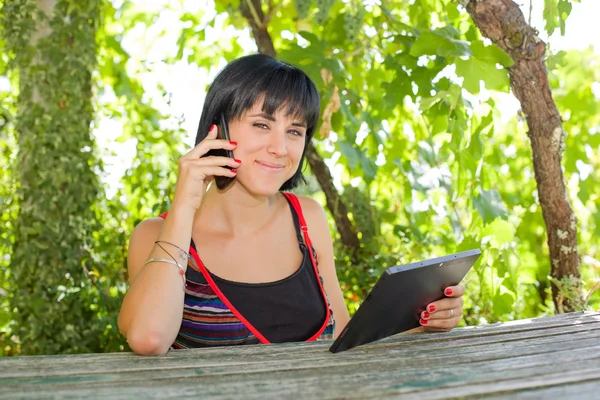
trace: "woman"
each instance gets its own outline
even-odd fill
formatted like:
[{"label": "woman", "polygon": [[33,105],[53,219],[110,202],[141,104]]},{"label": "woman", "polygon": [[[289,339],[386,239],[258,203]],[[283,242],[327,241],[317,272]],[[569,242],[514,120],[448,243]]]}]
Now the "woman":
[{"label": "woman", "polygon": [[[180,159],[176,189],[169,212],[137,224],[131,236],[128,255],[130,287],[124,299],[118,322],[119,328],[134,352],[143,355],[164,354],[171,348],[331,339],[344,329],[349,317],[335,271],[333,248],[326,214],[320,204],[308,197],[293,195],[287,192],[303,181],[302,170],[306,147],[317,127],[320,110],[319,96],[315,85],[301,70],[264,55],[251,55],[234,61],[223,69],[212,84],[206,98],[194,148]],[[432,303],[422,315],[421,324],[429,329],[451,329],[457,325],[462,312],[462,286],[447,288],[447,298]],[[222,113],[226,118],[231,141],[217,139],[218,129],[214,124]],[[235,178],[224,191],[208,184],[216,177]],[[209,150],[231,150],[235,158],[206,156]]]}]

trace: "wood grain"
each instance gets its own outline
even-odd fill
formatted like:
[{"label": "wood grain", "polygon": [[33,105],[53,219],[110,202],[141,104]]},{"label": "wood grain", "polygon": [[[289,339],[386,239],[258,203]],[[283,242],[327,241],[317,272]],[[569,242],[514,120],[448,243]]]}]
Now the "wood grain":
[{"label": "wood grain", "polygon": [[568,314],[509,323],[457,329],[444,333],[430,333],[402,334],[337,354],[327,351],[331,342],[244,346],[172,351],[166,355],[157,357],[142,357],[129,353],[95,354],[4,358],[0,360],[0,399],[25,398],[166,398],[170,397],[259,398],[297,397],[302,398],[374,398],[397,397],[426,399],[483,397],[490,398],[538,398],[542,397],[593,398],[600,390],[600,312]]}]

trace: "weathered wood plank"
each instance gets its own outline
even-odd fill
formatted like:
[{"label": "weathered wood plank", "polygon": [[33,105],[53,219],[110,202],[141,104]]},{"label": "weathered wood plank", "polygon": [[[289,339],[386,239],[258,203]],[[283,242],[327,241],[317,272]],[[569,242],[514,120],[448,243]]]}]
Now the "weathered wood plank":
[{"label": "weathered wood plank", "polygon": [[[150,398],[211,396],[216,398],[261,397],[340,398],[395,397],[399,395],[413,395],[421,398],[473,397],[493,395],[499,398],[511,398],[516,393],[557,393],[564,388],[570,388],[566,395],[577,393],[574,388],[579,387],[589,393],[600,392],[600,313],[574,313],[546,318],[500,325],[458,329],[447,333],[400,335],[335,355],[327,352],[330,343],[291,344],[174,351],[165,356],[147,358],[125,353],[93,355],[26,357],[0,359],[0,398],[70,398],[93,397],[128,398],[141,396]],[[558,373],[558,366],[569,373]]]},{"label": "weathered wood plank", "polygon": [[[145,397],[150,392],[170,392],[174,390],[179,393],[179,387],[189,391],[194,387],[204,390],[211,395],[243,393],[254,396],[260,396],[274,392],[278,394],[287,393],[293,388],[310,387],[308,391],[314,395],[330,386],[350,388],[365,395],[392,390],[398,393],[414,392],[424,388],[441,387],[450,387],[469,383],[498,382],[508,379],[520,379],[527,375],[533,379],[555,372],[557,363],[566,368],[572,364],[576,369],[588,369],[595,372],[600,379],[600,358],[584,359],[590,353],[600,357],[600,346],[581,349],[569,350],[553,353],[550,357],[547,353],[534,355],[449,365],[440,362],[434,357],[428,362],[407,366],[402,359],[380,360],[367,366],[351,364],[327,366],[320,365],[313,368],[294,368],[293,366],[277,371],[270,370],[231,374],[225,369],[220,373],[207,374],[200,369],[184,377],[156,376],[144,381],[133,381],[127,380],[117,385],[112,381],[98,382],[77,382],[77,376],[70,380],[65,376],[65,384],[56,384],[37,392],[37,388],[29,386],[2,388],[2,398],[28,388],[31,394],[32,388],[38,393],[59,393],[63,390],[80,395],[103,393],[115,395],[121,392],[125,386],[127,390],[142,391]],[[119,389],[116,393],[111,392],[116,385]],[[98,380],[104,375],[95,375]]]},{"label": "weathered wood plank", "polygon": [[[20,371],[3,371],[3,376],[0,380],[0,387],[10,384],[16,384],[22,381],[31,384],[41,381],[51,383],[54,379],[58,382],[63,382],[65,376],[80,381],[99,379],[93,375],[103,374],[103,379],[112,380],[116,383],[124,379],[152,379],[156,376],[171,377],[184,376],[189,373],[186,369],[196,372],[201,369],[206,375],[227,373],[231,375],[239,373],[279,370],[287,368],[308,368],[320,366],[335,366],[345,364],[366,364],[375,363],[388,359],[402,359],[405,366],[420,365],[432,357],[438,362],[450,365],[457,363],[510,357],[515,355],[552,353],[555,349],[562,350],[600,343],[600,331],[586,331],[575,334],[537,338],[529,338],[519,341],[482,344],[459,348],[415,346],[414,348],[404,346],[397,349],[389,348],[384,351],[361,351],[341,357],[330,354],[324,349],[319,353],[307,357],[303,352],[279,353],[279,357],[257,357],[244,361],[243,357],[231,358],[231,361],[217,360],[210,360],[206,358],[175,360],[171,360],[167,363],[155,363],[143,364],[151,359],[134,357],[135,364],[125,366],[114,363],[103,363],[100,367],[81,363],[67,367],[43,365],[37,366],[38,370],[24,374]],[[125,375],[124,372],[142,372],[137,375]]]},{"label": "weathered wood plank", "polygon": [[124,368],[120,366],[115,371],[115,365],[103,364],[100,371],[90,366],[82,365],[65,370],[54,368],[43,368],[35,374],[18,374],[19,371],[5,372],[0,379],[0,387],[7,385],[15,385],[21,382],[32,385],[42,382],[49,384],[54,380],[62,383],[64,377],[77,377],[78,381],[97,380],[93,375],[104,374],[103,379],[117,382],[125,377],[124,372],[141,372],[134,377],[129,374],[127,379],[153,379],[154,375],[166,377],[186,376],[191,371],[204,370],[205,375],[226,373],[230,374],[276,370],[288,368],[310,368],[318,365],[331,366],[347,364],[366,364],[377,363],[384,360],[402,358],[405,366],[419,365],[434,356],[437,362],[451,365],[458,363],[491,360],[519,355],[551,353],[556,350],[574,349],[600,344],[600,330],[585,331],[575,334],[537,338],[528,338],[524,340],[489,344],[485,343],[466,347],[455,348],[442,347],[438,348],[418,346],[411,348],[403,347],[399,349],[389,348],[385,351],[363,351],[342,357],[325,352],[308,357],[299,352],[291,355],[287,352],[280,357],[256,358],[245,361],[239,357],[229,362],[223,361],[183,360],[179,363],[175,362],[160,366],[154,364],[145,368],[139,365],[133,368]]},{"label": "weathered wood plank", "polygon": [[488,400],[512,399],[519,400],[560,399],[571,398],[575,398],[579,400],[598,399],[600,396],[600,386],[598,382],[578,382],[556,386],[540,388],[525,388],[520,391],[513,391],[500,393],[496,395],[484,396]]},{"label": "weathered wood plank", "polygon": [[[524,377],[496,382],[487,382],[464,386],[459,386],[446,389],[436,389],[428,391],[424,393],[412,394],[406,397],[408,399],[421,399],[426,400],[443,399],[447,399],[450,392],[452,398],[465,398],[485,395],[496,394],[496,397],[513,398],[515,393],[521,390],[530,389],[542,389],[546,390],[551,388],[556,389],[556,386],[572,384],[585,383],[590,390],[595,386],[595,398],[597,399],[600,394],[600,370],[596,369],[586,370],[551,372],[544,371],[543,375],[538,374],[536,377]],[[580,394],[579,392],[576,398],[581,399]]]},{"label": "weathered wood plank", "polygon": [[157,370],[164,371],[169,369],[231,367],[233,372],[236,366],[251,369],[255,364],[262,368],[271,364],[273,369],[279,368],[278,363],[341,363],[345,362],[358,363],[367,360],[377,359],[380,355],[398,357],[416,357],[424,352],[429,355],[435,352],[438,357],[447,354],[457,356],[479,351],[480,356],[493,355],[492,351],[502,351],[508,346],[516,350],[522,346],[543,346],[543,351],[551,352],[554,346],[562,342],[596,337],[600,342],[600,323],[546,329],[539,333],[526,332],[508,333],[501,337],[497,335],[477,337],[457,338],[452,341],[414,343],[410,345],[393,346],[389,342],[376,346],[363,346],[350,351],[333,355],[327,351],[328,344],[311,344],[296,346],[290,352],[290,345],[262,346],[254,346],[259,348],[270,347],[270,352],[248,353],[246,347],[235,353],[236,348],[228,348],[225,353],[216,349],[185,351],[179,353],[184,357],[139,357],[131,354],[125,359],[113,360],[109,357],[94,359],[72,357],[62,358],[45,358],[32,357],[20,363],[7,363],[0,373],[0,381],[22,377],[76,375],[83,371],[87,374],[141,370]]},{"label": "weathered wood plank", "polygon": [[[151,398],[198,396],[208,396],[216,398],[234,398],[242,395],[247,398],[295,397],[306,398],[322,397],[326,398],[341,397],[348,398],[385,397],[419,392],[420,398],[439,398],[448,397],[465,390],[460,387],[466,385],[462,378],[469,379],[476,389],[493,393],[489,388],[495,385],[500,392],[503,382],[508,382],[512,388],[527,387],[541,378],[547,386],[579,380],[600,379],[600,368],[597,363],[591,369],[585,362],[578,365],[579,371],[566,379],[561,376],[552,376],[555,372],[555,365],[548,365],[545,369],[535,366],[519,370],[509,369],[502,371],[484,371],[480,378],[473,378],[473,370],[465,367],[447,370],[441,368],[435,375],[426,369],[415,370],[411,376],[405,377],[380,371],[366,371],[347,375],[344,370],[334,379],[320,379],[313,374],[296,374],[276,373],[258,377],[240,376],[232,379],[225,376],[203,381],[191,378],[170,380],[156,380],[130,385],[83,385],[72,388],[60,387],[47,392],[31,391],[26,392],[29,398],[47,397],[60,398],[67,395],[72,395],[80,398],[92,395],[96,397],[125,398],[141,396]],[[19,393],[2,393],[2,398],[17,398]],[[427,394],[434,393],[431,389],[440,389],[440,396],[436,397]],[[478,392],[468,387],[470,394]],[[543,379],[545,375],[555,380]],[[570,368],[570,364],[566,363],[565,367]]]},{"label": "weathered wood plank", "polygon": [[[446,333],[401,334],[370,344],[361,347],[361,349],[369,349],[373,346],[377,347],[389,343],[394,346],[436,343],[447,341],[484,338],[488,338],[498,334],[507,334],[537,330],[544,331],[550,328],[567,327],[600,322],[600,312],[589,312],[585,313],[573,313],[498,324],[461,328]],[[193,358],[200,354],[210,354],[211,358],[217,358],[223,355],[231,354],[248,356],[257,355],[267,355],[271,353],[274,347],[287,346],[295,348],[311,347],[316,353],[322,350],[318,346],[328,347],[332,342],[326,341],[319,343],[297,343],[269,346],[260,345],[254,346],[235,346],[206,349],[178,350],[160,357],[166,359],[170,358],[179,359],[189,357]],[[0,366],[9,367],[29,362],[37,365],[45,359],[70,364],[75,360],[84,360],[88,362],[107,360],[112,362],[124,359],[139,358],[129,353],[117,353],[34,356],[10,357],[0,359]],[[500,336],[497,340],[503,340]]]}]

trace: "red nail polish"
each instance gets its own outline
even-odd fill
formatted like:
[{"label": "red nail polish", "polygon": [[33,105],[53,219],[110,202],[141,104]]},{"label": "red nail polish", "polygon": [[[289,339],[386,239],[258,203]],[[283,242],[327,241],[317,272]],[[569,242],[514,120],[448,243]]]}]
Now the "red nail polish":
[{"label": "red nail polish", "polygon": [[237,142],[232,141],[228,142],[233,145],[236,145],[237,147]]},{"label": "red nail polish", "polygon": [[429,318],[430,316],[430,314],[426,311],[424,311],[423,314],[423,318]]},{"label": "red nail polish", "polygon": [[445,290],[445,293],[447,296],[452,295],[453,291],[452,293],[452,289],[448,288]]},{"label": "red nail polish", "polygon": [[215,126],[215,124],[212,124],[209,129],[209,131],[212,131]]},{"label": "red nail polish", "polygon": [[423,325],[427,325],[428,321],[423,319],[420,319],[420,323]]},{"label": "red nail polish", "polygon": [[233,160],[236,161],[234,162],[241,163],[241,160],[235,159]]},{"label": "red nail polish", "polygon": [[236,169],[232,169],[231,170],[233,173],[237,173],[237,170]]},{"label": "red nail polish", "polygon": [[434,305],[430,305],[429,308],[428,306],[429,312],[434,312],[436,308]]}]

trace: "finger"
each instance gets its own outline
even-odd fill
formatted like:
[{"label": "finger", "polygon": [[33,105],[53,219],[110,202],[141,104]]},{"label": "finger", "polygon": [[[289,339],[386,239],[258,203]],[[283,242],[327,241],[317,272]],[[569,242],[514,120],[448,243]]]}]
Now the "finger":
[{"label": "finger", "polygon": [[434,302],[427,305],[425,311],[427,311],[431,314],[433,314],[440,311],[445,310],[456,308],[461,308],[465,300],[461,297],[457,298],[445,298]]},{"label": "finger", "polygon": [[455,328],[458,324],[460,320],[460,316],[455,318],[448,319],[428,320],[420,319],[420,323],[426,330],[431,331],[446,331]]},{"label": "finger", "polygon": [[241,160],[233,159],[229,157],[217,156],[209,156],[207,157],[201,157],[203,158],[189,160],[189,162],[195,165],[210,166],[228,166],[232,168],[238,168],[241,164]]},{"label": "finger", "polygon": [[445,296],[450,297],[460,297],[464,295],[465,290],[464,286],[460,285],[454,285],[456,286],[451,286],[447,287],[444,291]]},{"label": "finger", "polygon": [[421,319],[427,320],[429,321],[439,319],[452,319],[458,317],[462,317],[462,309],[463,308],[459,307],[438,311],[432,314],[424,310],[421,314]]},{"label": "finger", "polygon": [[233,151],[238,145],[234,142],[218,139],[205,139],[197,145],[194,149],[184,156],[185,159],[197,159],[207,154],[210,150],[217,149],[222,149],[229,150]]},{"label": "finger", "polygon": [[218,176],[233,177],[237,176],[237,169],[231,169],[223,167],[217,166],[202,166],[194,165],[194,168],[202,168],[202,175],[201,180],[205,180],[205,177]]},{"label": "finger", "polygon": [[236,148],[237,144],[234,142],[229,141],[220,139],[217,139],[218,131],[218,127],[215,125],[213,125],[207,136],[182,158],[198,158],[202,156],[212,149],[223,149],[232,150]]}]

